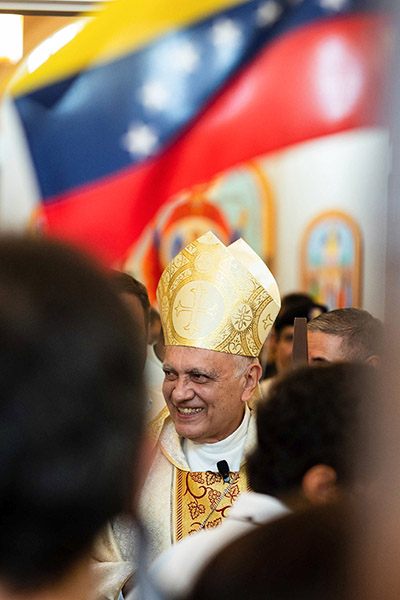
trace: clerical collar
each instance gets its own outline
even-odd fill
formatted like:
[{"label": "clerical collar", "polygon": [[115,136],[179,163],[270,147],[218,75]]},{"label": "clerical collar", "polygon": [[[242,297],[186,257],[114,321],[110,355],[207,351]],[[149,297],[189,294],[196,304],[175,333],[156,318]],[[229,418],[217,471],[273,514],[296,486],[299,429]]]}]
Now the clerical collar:
[{"label": "clerical collar", "polygon": [[229,466],[230,471],[239,471],[251,413],[247,405],[246,406],[245,413],[242,421],[239,427],[229,436],[223,440],[213,443],[197,443],[191,440],[183,439],[183,450],[191,471],[206,471],[219,472],[216,465],[217,461],[226,460]]}]

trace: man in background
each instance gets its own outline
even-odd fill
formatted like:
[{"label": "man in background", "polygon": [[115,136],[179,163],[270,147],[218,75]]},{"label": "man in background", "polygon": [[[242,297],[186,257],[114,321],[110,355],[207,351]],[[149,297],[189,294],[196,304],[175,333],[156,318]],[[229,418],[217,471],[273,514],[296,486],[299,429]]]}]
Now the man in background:
[{"label": "man in background", "polygon": [[[277,338],[275,329],[276,321],[267,339],[264,344],[259,358],[263,369],[262,380],[271,378],[277,374],[277,368],[275,360],[276,348],[276,338]],[[313,304],[313,300],[310,295],[302,292],[291,292],[281,297],[281,307],[278,316],[282,315],[292,308],[306,304]]]},{"label": "man in background", "polygon": [[381,321],[364,310],[356,308],[341,308],[320,315],[308,323],[308,350],[309,362],[359,361],[368,363],[374,366],[378,366],[381,360],[384,348],[384,327]]},{"label": "man in background", "polygon": [[89,563],[89,557],[95,537],[111,517],[131,508],[136,486],[141,440],[142,406],[141,352],[138,346],[138,327],[115,292],[108,278],[92,261],[66,246],[51,241],[26,239],[2,239],[0,243],[0,513],[1,528],[0,549],[0,597],[4,600],[92,600],[95,585]]},{"label": "man in background", "polygon": [[[274,343],[275,371],[276,375],[281,375],[292,368],[292,360],[294,329],[294,321],[296,317],[306,318],[309,321],[327,310],[326,306],[315,303],[311,298],[304,297],[300,294],[292,294],[281,309],[274,325],[274,333],[275,339]],[[269,388],[273,380],[272,376],[261,381],[260,385],[262,394],[266,396]]]}]

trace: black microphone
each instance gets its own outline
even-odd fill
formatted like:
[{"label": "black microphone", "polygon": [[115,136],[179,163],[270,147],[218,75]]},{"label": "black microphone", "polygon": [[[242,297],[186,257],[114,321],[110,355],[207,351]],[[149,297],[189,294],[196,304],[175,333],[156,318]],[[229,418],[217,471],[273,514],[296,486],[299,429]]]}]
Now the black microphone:
[{"label": "black microphone", "polygon": [[220,460],[222,461],[218,461],[216,465],[220,474],[225,482],[228,483],[230,482],[229,471],[229,466],[226,460]]}]

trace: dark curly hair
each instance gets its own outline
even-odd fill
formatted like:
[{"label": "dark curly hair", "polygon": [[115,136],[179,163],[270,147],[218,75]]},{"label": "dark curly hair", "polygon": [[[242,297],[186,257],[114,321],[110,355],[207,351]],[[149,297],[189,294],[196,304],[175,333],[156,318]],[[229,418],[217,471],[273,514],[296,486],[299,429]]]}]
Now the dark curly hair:
[{"label": "dark curly hair", "polygon": [[345,483],[351,480],[353,472],[353,458],[352,445],[357,435],[360,425],[360,408],[377,388],[378,371],[369,365],[358,363],[337,363],[324,366],[306,366],[290,372],[278,379],[272,386],[266,400],[260,403],[257,412],[258,443],[256,449],[249,455],[247,464],[250,484],[254,491],[278,497],[298,489],[307,470],[318,464],[324,464],[332,467],[336,471],[338,483]]}]

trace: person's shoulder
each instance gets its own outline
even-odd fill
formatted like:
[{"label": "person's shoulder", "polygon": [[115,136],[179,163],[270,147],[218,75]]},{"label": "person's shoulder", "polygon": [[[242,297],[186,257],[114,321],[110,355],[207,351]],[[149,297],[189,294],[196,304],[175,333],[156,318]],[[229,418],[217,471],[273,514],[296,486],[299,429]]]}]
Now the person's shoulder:
[{"label": "person's shoulder", "polygon": [[155,571],[162,570],[174,564],[180,563],[180,559],[185,559],[185,568],[187,568],[187,561],[196,561],[196,556],[202,552],[204,547],[211,543],[217,532],[219,532],[219,528],[215,529],[205,529],[191,534],[174,544],[167,550],[157,558],[153,566]]},{"label": "person's shoulder", "polygon": [[155,583],[167,597],[181,597],[189,590],[191,585],[205,560],[208,555],[209,549],[214,547],[212,541],[216,530],[202,530],[186,537],[173,545],[156,559],[151,567],[150,572],[152,578]]}]

